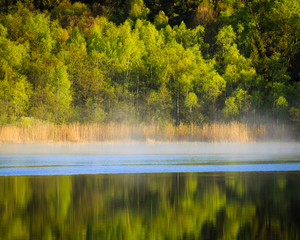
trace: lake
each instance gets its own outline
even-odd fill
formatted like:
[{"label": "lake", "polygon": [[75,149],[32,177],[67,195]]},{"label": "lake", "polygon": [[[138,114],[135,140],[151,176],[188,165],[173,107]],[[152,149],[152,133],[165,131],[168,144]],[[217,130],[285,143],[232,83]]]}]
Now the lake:
[{"label": "lake", "polygon": [[23,145],[0,145],[0,239],[300,239],[300,149],[298,143],[221,144],[198,143],[148,144],[98,144],[78,145],[74,144],[50,145],[35,144]]}]

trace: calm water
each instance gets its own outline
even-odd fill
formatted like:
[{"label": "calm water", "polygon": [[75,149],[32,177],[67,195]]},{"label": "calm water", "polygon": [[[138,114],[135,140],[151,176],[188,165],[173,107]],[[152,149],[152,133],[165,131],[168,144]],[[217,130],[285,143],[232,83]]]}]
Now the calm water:
[{"label": "calm water", "polygon": [[193,145],[152,145],[104,146],[68,146],[64,145],[47,147],[40,145],[0,145],[0,239],[142,239],[300,239],[300,149],[298,144],[238,145],[207,144]]},{"label": "calm water", "polygon": [[291,239],[300,239],[300,172],[274,172],[260,173],[170,173],[148,174],[111,174],[83,175],[45,176],[18,176],[0,177],[0,239],[139,239]]},{"label": "calm water", "polygon": [[177,172],[229,172],[286,171],[300,171],[300,143],[276,143],[268,144],[264,143],[256,144],[211,144],[203,143],[201,144],[149,144],[97,145],[19,145],[0,145],[0,176],[21,175],[65,175],[88,174],[136,173],[154,173]]},{"label": "calm water", "polygon": [[293,155],[267,155],[249,154],[245,155],[239,154],[205,154],[203,155],[66,155],[0,155],[0,176],[21,175],[63,175],[86,174],[96,174],[135,173],[155,173],[178,172],[228,172],[277,171],[300,171],[300,160],[299,156]]}]

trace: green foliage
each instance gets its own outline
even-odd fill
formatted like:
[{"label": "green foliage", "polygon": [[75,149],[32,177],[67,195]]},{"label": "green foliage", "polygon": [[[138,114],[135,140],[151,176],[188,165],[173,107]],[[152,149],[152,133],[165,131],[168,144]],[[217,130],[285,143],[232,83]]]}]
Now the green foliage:
[{"label": "green foliage", "polygon": [[[225,106],[223,110],[224,116],[227,118],[232,120],[239,116],[246,115],[247,115],[250,109],[251,105],[251,97],[252,96],[248,95],[247,91],[240,88],[238,88],[233,92],[232,97],[227,98],[225,101]],[[259,101],[260,100],[255,100],[258,101]],[[259,104],[258,102],[256,103]]]},{"label": "green foliage", "polygon": [[182,23],[178,26],[176,26],[173,28],[175,40],[184,47],[186,48],[190,47],[194,47],[196,49],[202,45],[203,45],[204,28],[201,26],[197,26],[197,27],[193,29],[189,29],[187,28],[185,23],[184,22],[180,22]]},{"label": "green foliage", "polygon": [[154,91],[150,93],[147,102],[148,100],[149,111],[148,113],[152,123],[161,123],[170,121],[171,99],[171,95],[170,93],[164,84],[160,87],[160,88],[158,92],[154,92]]},{"label": "green foliage", "polygon": [[18,126],[25,127],[32,127],[34,126],[45,125],[49,123],[45,121],[40,121],[42,120],[38,119],[31,117],[23,117],[19,118],[16,122],[17,127]]},{"label": "green foliage", "polygon": [[210,78],[206,80],[203,84],[203,90],[206,98],[210,101],[215,102],[217,97],[220,95],[225,88],[226,83],[222,77],[216,74],[212,74],[214,75],[209,76]]},{"label": "green foliage", "polygon": [[37,14],[32,16],[31,16],[26,19],[26,23],[24,25],[24,31],[26,32],[25,36],[28,41],[29,39],[30,45],[30,47],[41,54],[48,54],[52,51],[54,44],[52,33],[51,25],[53,24],[50,20],[50,18],[45,16],[44,14]]},{"label": "green foliage", "polygon": [[93,112],[92,113],[91,121],[93,122],[102,123],[103,123],[107,115],[107,113],[101,108],[95,108]]},{"label": "green foliage", "polygon": [[66,121],[67,119],[68,121],[68,117],[70,110],[70,106],[72,98],[71,92],[70,91],[71,83],[69,79],[67,71],[67,67],[62,65],[59,65],[52,70],[49,77],[49,82],[51,85],[53,94],[54,106],[53,113],[55,117],[55,122],[61,123]]},{"label": "green foliage", "polygon": [[217,44],[225,51],[232,46],[232,45],[236,39],[236,35],[231,25],[224,27],[221,29],[216,37],[216,44]]},{"label": "green foliage", "polygon": [[0,25],[0,37],[2,38],[6,38],[7,36],[7,28],[5,28],[1,23]]},{"label": "green foliage", "polygon": [[12,100],[11,104],[13,105],[14,110],[14,114],[17,118],[25,115],[28,108],[30,97],[31,91],[31,87],[29,83],[27,82],[25,77],[20,77],[11,90],[12,92]]},{"label": "green foliage", "polygon": [[159,13],[155,16],[154,21],[155,26],[160,29],[161,28],[167,27],[166,26],[168,23],[168,18],[165,14],[164,11],[159,11]]},{"label": "green foliage", "polygon": [[133,19],[143,18],[147,18],[146,17],[150,10],[146,7],[143,1],[144,0],[131,0],[131,7],[129,12],[129,16]]},{"label": "green foliage", "polygon": [[282,96],[279,97],[279,98],[274,101],[274,106],[273,110],[277,112],[278,113],[282,113],[286,111],[287,111],[288,107],[288,103],[284,97]]},{"label": "green foliage", "polygon": [[233,94],[236,99],[237,105],[240,111],[246,113],[249,111],[250,105],[250,97],[247,93],[247,91],[240,88],[239,88],[235,90],[234,94]]},{"label": "green foliage", "polygon": [[184,103],[187,108],[188,108],[191,113],[193,109],[193,108],[197,106],[198,99],[195,93],[191,92],[190,92],[186,98],[185,101],[185,103]]},{"label": "green foliage", "polygon": [[236,101],[235,97],[230,97],[225,100],[225,106],[223,110],[224,116],[227,118],[231,119],[231,120],[235,118],[239,113],[239,109],[236,103]]},{"label": "green foliage", "polygon": [[288,65],[286,61],[288,60],[284,58],[278,53],[275,53],[269,58],[268,63],[268,68],[269,68],[272,81],[277,82],[282,82],[284,83],[290,80],[290,77],[287,72],[287,67]]},{"label": "green foliage", "polygon": [[209,122],[223,117],[233,120],[240,120],[255,117],[260,113],[284,121],[288,119],[288,108],[298,107],[300,99],[299,70],[300,5],[298,0],[262,1],[201,1],[197,0],[181,1],[144,0],[88,2],[90,3],[63,1],[28,1],[23,2],[5,1],[0,3],[2,11],[0,18],[0,118],[2,123],[12,122],[26,116],[57,123],[76,121],[83,122],[106,122],[110,121],[140,123],[167,122],[179,124],[183,122],[193,123]]},{"label": "green foliage", "polygon": [[299,131],[300,129],[300,108],[292,107],[292,109],[291,107],[289,111],[290,115],[290,118],[295,124],[298,128]]}]

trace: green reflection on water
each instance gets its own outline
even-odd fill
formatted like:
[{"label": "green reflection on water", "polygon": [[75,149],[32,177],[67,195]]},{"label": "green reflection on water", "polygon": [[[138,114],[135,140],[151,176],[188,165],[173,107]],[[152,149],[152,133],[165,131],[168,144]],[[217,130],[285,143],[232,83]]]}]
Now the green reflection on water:
[{"label": "green reflection on water", "polygon": [[101,175],[55,176],[24,177],[20,176],[10,177],[0,177],[0,239],[174,239],[300,239],[300,202],[299,173],[236,173],[204,174],[196,173],[170,174],[135,174]]}]

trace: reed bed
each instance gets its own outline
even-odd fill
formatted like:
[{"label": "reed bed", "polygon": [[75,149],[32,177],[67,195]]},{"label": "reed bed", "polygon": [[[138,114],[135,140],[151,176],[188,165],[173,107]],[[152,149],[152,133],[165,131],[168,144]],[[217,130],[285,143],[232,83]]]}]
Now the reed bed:
[{"label": "reed bed", "polygon": [[218,142],[254,142],[260,140],[279,140],[286,139],[290,136],[290,132],[285,125],[259,124],[255,124],[249,125],[237,122],[232,122],[228,123],[220,123],[204,124],[200,126],[191,124],[189,125],[182,124],[178,126],[168,125],[161,126],[159,125],[147,125],[145,126],[113,123],[107,124],[82,124],[76,123],[60,125],[50,124],[39,124],[25,127],[25,126],[6,125],[0,127],[0,143],[37,143],[41,142],[48,143],[58,142],[56,143],[73,142],[81,143],[94,142],[114,142],[137,141],[155,142],[158,141],[195,141]]}]

